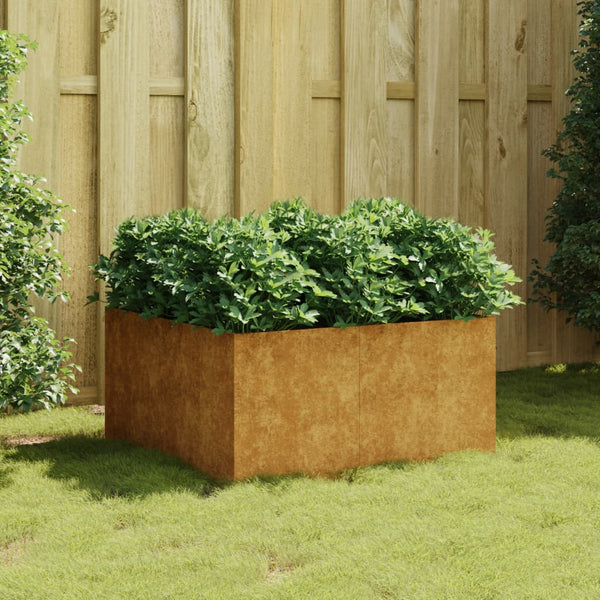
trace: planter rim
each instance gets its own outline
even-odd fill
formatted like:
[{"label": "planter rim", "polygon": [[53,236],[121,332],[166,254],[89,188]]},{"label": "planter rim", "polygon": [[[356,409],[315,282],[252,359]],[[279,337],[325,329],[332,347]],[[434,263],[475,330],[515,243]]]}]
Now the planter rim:
[{"label": "planter rim", "polygon": [[155,319],[171,323],[172,327],[183,325],[190,327],[195,330],[201,330],[209,332],[217,338],[222,338],[230,336],[241,336],[246,337],[259,335],[295,332],[304,332],[330,330],[337,330],[341,332],[358,328],[364,328],[410,326],[419,326],[426,323],[448,323],[467,324],[473,321],[479,321],[487,319],[491,319],[495,320],[497,316],[474,317],[468,320],[458,319],[435,319],[412,321],[403,321],[391,323],[378,323],[355,325],[349,325],[346,327],[313,327],[246,332],[225,332],[219,335],[212,332],[212,329],[202,326],[198,326],[188,322],[175,323],[174,320],[164,317],[144,317],[138,312],[120,308],[107,308],[105,312],[109,312],[113,311],[128,314],[136,315],[145,321],[151,321]]}]

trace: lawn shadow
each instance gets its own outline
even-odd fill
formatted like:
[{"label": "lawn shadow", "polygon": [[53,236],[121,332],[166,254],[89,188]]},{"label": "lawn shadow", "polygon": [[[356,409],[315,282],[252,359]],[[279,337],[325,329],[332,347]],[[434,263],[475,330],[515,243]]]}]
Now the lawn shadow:
[{"label": "lawn shadow", "polygon": [[63,438],[40,444],[17,446],[6,452],[6,462],[41,462],[47,464],[46,477],[69,483],[75,487],[86,491],[93,500],[112,498],[138,499],[153,494],[180,490],[190,492],[200,497],[208,497],[222,487],[208,476],[193,468],[177,458],[163,454],[158,451],[144,449],[126,442],[79,436]]},{"label": "lawn shadow", "polygon": [[8,467],[4,466],[0,466],[0,489],[7,487],[10,483],[11,482],[10,475],[12,469]]},{"label": "lawn shadow", "polygon": [[522,437],[542,436],[567,438],[584,437],[596,442],[600,440],[600,365],[595,363],[573,365],[557,365],[526,369],[505,373],[499,373],[497,377],[497,436],[511,439]]}]

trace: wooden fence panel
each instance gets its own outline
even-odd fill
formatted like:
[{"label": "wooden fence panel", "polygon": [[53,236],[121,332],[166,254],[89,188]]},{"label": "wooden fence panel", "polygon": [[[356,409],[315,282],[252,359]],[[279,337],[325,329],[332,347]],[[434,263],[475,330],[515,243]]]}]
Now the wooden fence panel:
[{"label": "wooden fence panel", "polygon": [[185,171],[186,205],[199,209],[206,218],[214,218],[234,213],[235,178],[234,157],[234,130],[235,114],[234,91],[234,0],[226,0],[218,3],[213,0],[188,0],[186,19],[186,99],[185,103],[186,147]]},{"label": "wooden fence panel", "polygon": [[273,13],[274,32],[273,97],[274,159],[273,170],[274,176],[273,199],[284,199],[302,195],[310,203],[312,189],[310,178],[310,142],[311,74],[311,48],[309,44],[309,28],[311,24],[310,5],[307,1],[290,2],[286,0],[275,0]]},{"label": "wooden fence panel", "polygon": [[273,109],[273,31],[272,26],[273,0],[236,0],[236,34],[235,39],[236,63],[236,172],[235,215],[245,214],[253,210],[265,210],[273,200]]},{"label": "wooden fence panel", "polygon": [[458,218],[459,162],[459,45],[460,36],[458,0],[418,0],[417,5],[416,48],[416,121],[416,207],[429,216]]},{"label": "wooden fence panel", "polygon": [[[100,20],[99,85],[99,156],[98,197],[99,201],[98,222],[100,251],[105,254],[110,252],[115,226],[131,215],[145,216],[150,212],[149,159],[150,126],[149,101],[149,8],[147,3],[124,0],[114,0],[101,8]],[[104,354],[104,331],[102,307],[100,305],[99,322],[98,378],[99,396],[103,398]]]},{"label": "wooden fence panel", "polygon": [[[536,258],[545,263],[549,257],[551,248],[543,240],[545,233],[545,217],[553,196],[555,187],[551,179],[545,176],[550,165],[549,161],[542,156],[541,152],[553,142],[555,137],[552,128],[552,110],[551,96],[545,101],[529,101],[528,106],[528,212],[527,223],[528,255],[527,268],[531,270],[531,259]],[[550,86],[552,78],[551,67],[551,27],[552,13],[551,0],[529,0],[528,29],[529,45],[537,51],[528,53],[528,82],[530,86]],[[555,323],[555,312],[545,312],[541,306],[535,304],[527,307],[528,364],[551,362]],[[528,282],[527,289],[530,296],[532,284]]]},{"label": "wooden fence panel", "polygon": [[64,201],[74,208],[75,212],[66,214],[69,230],[61,239],[61,250],[73,274],[64,282],[70,294],[70,301],[61,307],[65,334],[77,341],[73,349],[73,360],[83,368],[77,380],[80,391],[75,401],[85,403],[97,398],[97,365],[98,307],[86,305],[87,297],[95,292],[97,287],[89,265],[97,261],[98,253],[97,208],[96,180],[97,176],[97,58],[98,12],[93,0],[61,0],[59,40],[61,94],[60,107],[60,193]]},{"label": "wooden fence panel", "polygon": [[386,55],[387,25],[386,21],[387,9],[385,0],[373,0],[367,3],[360,0],[345,0],[343,5],[342,36],[342,109],[343,121],[342,128],[343,180],[343,202],[345,207],[358,197],[381,196],[386,195],[387,177],[386,108]]},{"label": "wooden fence panel", "polygon": [[[309,141],[310,145],[310,202],[318,210],[327,214],[335,214],[341,211],[341,151],[340,138],[341,116],[341,103],[339,85],[340,77],[340,42],[341,32],[340,21],[341,17],[340,0],[311,0],[308,6],[310,7],[309,44],[311,51],[311,82],[310,125]],[[326,92],[325,97],[315,96],[319,82],[329,82],[329,97]]]},{"label": "wooden fence panel", "polygon": [[[527,275],[527,241],[526,237],[527,197],[527,0],[491,0],[488,7],[487,24],[487,43],[488,47],[487,66],[488,175],[490,211],[489,225],[496,234],[497,253],[500,259],[512,264],[518,276],[525,279]],[[515,368],[526,363],[527,342],[526,333],[526,308],[520,307],[503,313],[498,320],[497,341],[500,351],[498,355],[498,367],[503,370]],[[515,287],[518,294],[525,297],[526,287],[524,283]]]},{"label": "wooden fence panel", "polygon": [[[387,182],[386,195],[399,198],[414,206],[415,154],[415,115],[414,98],[392,98],[388,96],[386,129],[387,137]],[[415,76],[415,11],[414,0],[388,0],[387,6],[388,36],[386,63],[386,74],[388,87],[395,85],[403,86],[410,85],[414,86]]]},{"label": "wooden fence panel", "polygon": [[460,0],[460,11],[459,92],[461,87],[480,88],[483,92],[482,97],[478,99],[461,99],[459,105],[459,181],[458,218],[459,222],[475,227],[486,227],[489,209],[486,203],[485,184],[485,133],[486,129],[485,118],[485,6],[483,0]]},{"label": "wooden fence panel", "polygon": [[[539,151],[553,141],[570,104],[564,93],[574,77],[569,51],[577,46],[578,22],[575,0],[218,0],[106,0],[0,0],[0,15],[11,30],[22,30],[38,41],[41,49],[32,55],[20,89],[36,120],[28,127],[33,139],[22,155],[22,169],[47,176],[49,186],[78,210],[67,216],[71,228],[59,244],[74,273],[65,283],[74,300],[47,313],[60,333],[76,338],[75,360],[85,368],[79,381],[85,399],[102,397],[103,344],[101,308],[83,306],[95,286],[88,267],[100,251],[109,252],[114,227],[127,216],[160,213],[184,205],[197,207],[208,217],[264,210],[274,199],[302,196],[321,212],[335,213],[359,196],[397,195],[430,215],[458,217],[461,222],[494,230],[498,253],[525,280],[534,257],[546,260],[551,249],[543,241],[545,212],[559,188],[544,175],[548,164]],[[501,315],[498,326],[498,368],[505,369],[553,361],[578,361],[594,358],[594,337],[562,323],[562,317],[530,305]],[[525,282],[518,289],[525,296]]]},{"label": "wooden fence panel", "polygon": [[147,209],[149,214],[161,214],[184,205],[185,136],[184,117],[184,101],[185,13],[183,0],[151,0],[149,8],[149,95],[149,177],[149,205]]}]

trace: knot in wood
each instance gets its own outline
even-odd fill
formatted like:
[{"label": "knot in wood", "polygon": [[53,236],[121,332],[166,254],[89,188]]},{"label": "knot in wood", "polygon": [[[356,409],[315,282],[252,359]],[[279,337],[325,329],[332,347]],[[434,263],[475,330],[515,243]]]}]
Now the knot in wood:
[{"label": "knot in wood", "polygon": [[523,20],[521,23],[520,31],[518,32],[517,37],[515,43],[515,48],[517,52],[521,53],[525,53],[526,32],[527,28],[527,21]]},{"label": "knot in wood", "polygon": [[100,18],[100,41],[102,44],[105,43],[108,38],[115,28],[118,16],[116,12],[108,7],[104,7],[101,11]]}]

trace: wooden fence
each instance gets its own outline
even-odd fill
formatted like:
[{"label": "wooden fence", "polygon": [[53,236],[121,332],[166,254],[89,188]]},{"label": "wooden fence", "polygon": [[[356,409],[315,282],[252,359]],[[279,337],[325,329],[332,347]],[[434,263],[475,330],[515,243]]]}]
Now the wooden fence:
[{"label": "wooden fence", "polygon": [[[18,90],[36,119],[29,127],[33,142],[22,152],[22,169],[47,176],[48,185],[78,211],[68,217],[71,230],[58,242],[74,273],[65,283],[73,296],[69,304],[43,309],[60,333],[76,338],[75,360],[84,368],[79,382],[83,401],[102,399],[103,342],[101,310],[84,302],[96,286],[87,266],[109,250],[115,225],[130,215],[148,215],[187,205],[199,208],[208,217],[262,210],[274,199],[301,196],[322,212],[339,212],[349,201],[362,196],[398,196],[432,216],[447,216],[495,231],[498,254],[526,280],[532,258],[547,259],[550,250],[543,242],[544,216],[558,188],[544,174],[549,166],[539,152],[553,141],[569,106],[564,94],[573,77],[569,51],[577,46],[578,22],[574,0],[46,0],[0,0],[6,29],[24,32],[40,43]],[[503,314],[498,323],[498,369],[503,370],[557,361],[570,362],[594,358],[593,336],[564,325],[561,317],[530,305]],[[526,282],[518,290],[527,296]]]}]

